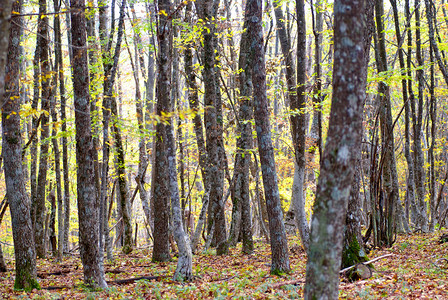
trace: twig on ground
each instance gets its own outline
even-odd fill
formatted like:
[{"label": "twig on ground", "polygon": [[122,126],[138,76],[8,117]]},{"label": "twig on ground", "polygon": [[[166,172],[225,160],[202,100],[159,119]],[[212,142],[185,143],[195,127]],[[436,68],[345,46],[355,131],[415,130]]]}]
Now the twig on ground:
[{"label": "twig on ground", "polygon": [[[369,261],[361,263],[362,264],[367,265],[374,262],[384,258],[389,257],[394,255],[395,254],[391,253],[373,259]],[[341,270],[340,273],[341,274],[343,274],[349,270],[355,267],[359,264],[356,264],[354,265]]]},{"label": "twig on ground", "polygon": [[125,284],[134,283],[135,281],[142,280],[158,280],[168,276],[140,276],[142,277],[138,277],[132,278],[119,280],[109,281],[106,282],[109,284],[116,284],[120,285],[121,284]]},{"label": "twig on ground", "polygon": [[292,280],[276,283],[272,285],[271,284],[271,289],[276,289],[286,285],[296,285],[305,283],[305,279],[295,279],[297,280]]}]

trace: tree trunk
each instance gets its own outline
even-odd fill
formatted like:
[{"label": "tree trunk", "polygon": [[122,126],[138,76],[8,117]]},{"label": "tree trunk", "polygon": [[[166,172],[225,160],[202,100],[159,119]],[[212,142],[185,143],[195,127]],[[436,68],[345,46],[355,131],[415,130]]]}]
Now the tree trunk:
[{"label": "tree trunk", "polygon": [[[169,42],[171,28],[171,24],[165,14],[160,14],[157,25],[158,50],[158,57],[157,62],[158,72],[156,92],[157,102],[157,115],[161,118],[156,127],[155,155],[153,181],[154,199],[154,236],[153,261],[170,261],[169,234],[169,218],[170,184],[169,163],[168,159],[169,151],[167,143],[167,132],[165,122],[169,121],[165,115],[169,111],[170,103],[170,86],[171,72]],[[170,7],[170,1],[164,0],[158,0],[159,11],[164,9],[168,14]]]},{"label": "tree trunk", "polygon": [[[49,116],[44,112],[41,116],[41,136],[40,154],[37,183],[35,197],[32,201],[34,218],[34,226],[37,258],[46,258],[46,241],[44,232],[44,228],[46,212],[45,204],[48,161],[49,143],[47,140],[49,136]],[[46,14],[47,10],[47,5],[46,0],[39,0],[39,12],[38,33],[42,38],[39,45],[41,78],[41,110],[48,112],[50,111],[50,66],[48,48],[48,18]]]},{"label": "tree trunk", "polygon": [[293,190],[293,194],[292,198],[296,216],[296,221],[301,237],[302,245],[307,253],[309,249],[309,239],[310,231],[306,217],[305,206],[306,199],[303,194],[306,169],[305,145],[306,127],[305,113],[306,97],[305,93],[306,89],[306,26],[304,6],[304,1],[301,0],[296,2],[297,21],[298,31],[297,56],[297,95],[295,100],[290,102],[291,110],[296,112],[291,115],[291,130],[295,151],[296,160],[294,177],[297,178],[297,184]]},{"label": "tree trunk", "polygon": [[[363,125],[361,129],[361,134],[357,143],[354,152],[356,156],[355,161],[356,166],[349,198],[348,207],[345,222],[343,247],[341,268],[345,268],[368,260],[365,250],[365,245],[361,231],[361,209],[362,205],[360,192],[361,190],[362,172],[362,138],[364,131]],[[373,16],[374,10],[374,0],[367,0],[365,10],[366,25],[364,28],[363,45],[364,53],[364,62],[361,67],[360,71],[364,85],[359,89],[366,90],[368,70],[368,66],[370,59],[370,49],[374,24],[374,20]],[[365,106],[366,99],[364,99],[362,106]]]},{"label": "tree trunk", "polygon": [[8,271],[3,255],[3,253],[2,248],[0,243],[0,273],[3,273]]},{"label": "tree trunk", "polygon": [[[15,258],[15,281],[14,288],[29,291],[40,287],[37,281],[35,249],[31,218],[31,203],[26,190],[22,161],[22,141],[20,120],[19,58],[20,51],[19,47],[23,24],[23,18],[19,16],[16,17],[10,28],[9,23],[12,1],[3,1],[0,5],[0,103],[2,110],[2,150],[4,164],[6,191],[10,208],[13,235]],[[23,2],[19,0],[14,2],[12,10],[20,15]],[[5,70],[6,60],[7,65]]]},{"label": "tree trunk", "polygon": [[[244,31],[241,37],[239,63],[238,69],[243,71],[239,75],[239,98],[238,131],[239,132],[237,140],[234,173],[234,183],[232,221],[233,227],[231,227],[231,231],[229,239],[229,244],[236,245],[240,237],[240,233],[242,234],[241,238],[243,242],[243,253],[247,254],[251,254],[254,248],[252,235],[250,209],[249,178],[249,172],[252,144],[252,126],[251,121],[253,118],[253,108],[250,99],[253,91],[252,80],[252,66],[250,58],[250,40],[249,42],[247,31]],[[248,28],[247,20],[245,20],[244,28]]]},{"label": "tree trunk", "polygon": [[420,213],[420,209],[416,205],[415,193],[414,170],[414,160],[412,155],[410,151],[411,147],[410,126],[409,124],[411,115],[411,108],[410,103],[414,101],[413,85],[412,74],[412,50],[413,46],[412,39],[412,30],[410,29],[411,21],[410,8],[409,4],[409,0],[405,0],[405,13],[407,24],[407,43],[408,49],[406,65],[407,69],[407,88],[409,95],[409,102],[405,104],[405,139],[406,137],[405,146],[405,156],[407,161],[408,167],[408,171],[407,198],[410,203],[411,209],[411,219],[415,224],[419,218]]},{"label": "tree trunk", "polygon": [[71,30],[74,49],[73,62],[73,77],[75,116],[76,134],[76,158],[78,167],[77,177],[78,212],[79,224],[80,246],[81,261],[83,265],[84,281],[86,285],[96,287],[106,287],[101,261],[99,247],[99,213],[96,198],[97,193],[94,178],[94,152],[91,129],[90,112],[90,103],[87,55],[85,8],[84,0],[70,0],[72,25]]},{"label": "tree trunk", "polygon": [[[434,55],[440,70],[441,71],[446,84],[448,85],[448,69],[446,65],[443,61],[440,52],[438,45],[435,38],[434,27],[434,21],[436,18],[431,8],[430,10],[430,3],[432,3],[428,0],[425,0],[426,10],[426,14],[428,22],[428,26],[429,40],[432,48],[434,52]],[[421,2],[418,0],[416,0],[416,11],[417,9],[417,5]],[[442,5],[443,10],[445,15],[445,7],[446,6]]]},{"label": "tree trunk", "polygon": [[120,196],[120,203],[122,214],[122,220],[124,227],[124,238],[122,250],[123,254],[128,254],[133,251],[131,212],[131,207],[129,199],[128,191],[128,187],[126,177],[126,171],[124,151],[122,140],[120,127],[118,125],[119,113],[118,115],[116,99],[117,98],[113,97],[109,100],[111,100],[111,111],[114,118],[112,125],[112,131],[114,139],[116,150],[116,173],[118,177],[118,185]]},{"label": "tree trunk", "polygon": [[318,151],[320,160],[322,160],[322,101],[323,97],[322,92],[322,48],[323,22],[324,2],[321,0],[316,0],[316,4],[310,6],[313,13],[313,32],[315,45],[314,54],[314,76],[313,99],[313,117],[309,136],[310,136],[312,142],[309,153],[310,153],[310,161],[314,162],[316,150]]},{"label": "tree trunk", "polygon": [[420,229],[426,232],[428,228],[428,223],[426,203],[425,202],[426,192],[425,188],[426,176],[424,169],[424,157],[422,149],[422,144],[423,108],[425,82],[423,69],[424,63],[422,54],[420,26],[420,0],[415,0],[415,10],[416,42],[416,52],[417,66],[416,73],[418,85],[418,103],[416,105],[414,96],[411,100],[411,106],[413,117],[413,130],[414,142],[413,146],[414,172],[414,181],[416,188],[416,201],[420,211],[416,226]]},{"label": "tree trunk", "polygon": [[435,160],[434,154],[435,146],[437,135],[436,127],[437,117],[437,103],[435,93],[435,76],[434,59],[434,55],[432,45],[430,48],[430,60],[431,64],[430,69],[430,104],[429,113],[431,121],[431,142],[430,147],[428,151],[428,158],[430,167],[429,178],[430,205],[431,219],[429,229],[431,232],[434,231],[435,221],[437,219],[437,215],[435,199],[436,195],[435,194],[436,187],[435,185],[436,181]]},{"label": "tree trunk", "polygon": [[[151,219],[147,192],[145,188],[145,180],[147,167],[149,162],[146,147],[145,125],[144,123],[145,117],[150,113],[144,110],[144,105],[140,90],[139,69],[139,61],[143,61],[140,66],[144,79],[147,80],[145,72],[143,55],[141,46],[142,44],[141,37],[137,29],[134,29],[134,36],[135,62],[133,65],[133,70],[136,87],[135,101],[136,105],[136,112],[139,131],[139,160],[137,176],[135,178],[139,192],[140,198],[147,222],[149,225]],[[138,23],[138,22],[133,3],[130,3],[130,6],[132,14],[132,21],[133,29]]]},{"label": "tree trunk", "polygon": [[[124,9],[126,5],[126,0],[123,0],[120,8],[120,12],[116,44],[112,58],[112,42],[115,23],[114,16],[114,7],[112,7],[112,21],[110,34],[107,38],[107,16],[106,5],[100,7],[100,15],[99,19],[100,37],[102,49],[104,74],[103,91],[104,95],[103,100],[103,161],[102,165],[100,201],[104,207],[107,207],[107,189],[109,166],[109,124],[111,113],[117,115],[117,110],[116,101],[113,95],[113,88],[118,67],[118,62],[120,53],[123,34],[124,18]],[[129,220],[126,234],[129,246],[122,250],[127,251],[132,248],[132,229]],[[104,222],[103,233],[108,241],[108,231],[106,221],[106,217],[101,213],[100,222]],[[120,191],[123,191],[123,195],[126,195],[125,173],[121,180]],[[121,138],[118,134],[114,134],[115,142],[121,143]],[[122,197],[121,204],[126,206],[125,202],[127,197]],[[112,255],[108,251],[108,256],[110,259]],[[124,163],[124,153],[122,160]],[[121,146],[117,145],[118,149]],[[121,165],[124,169],[124,164]]]},{"label": "tree trunk", "polygon": [[271,130],[269,118],[268,103],[266,92],[266,77],[263,36],[262,23],[262,5],[261,0],[248,0],[246,5],[245,20],[248,24],[247,28],[248,38],[251,42],[250,59],[252,63],[252,81],[255,88],[253,93],[255,122],[256,126],[259,153],[267,207],[269,219],[272,258],[271,273],[278,274],[290,271],[290,267],[286,233],[283,221],[278,185],[271,134]]},{"label": "tree trunk", "polygon": [[[383,202],[372,208],[378,219],[384,217],[380,230],[381,242],[384,246],[390,247],[394,241],[394,235],[397,230],[402,230],[404,218],[403,208],[400,202],[397,170],[396,165],[394,142],[393,124],[391,108],[390,92],[388,84],[384,81],[380,81],[378,89],[379,89],[378,99],[380,126],[381,124],[382,150],[379,166],[382,177],[377,179],[382,181],[383,189],[379,190],[383,198],[381,199],[377,197],[376,201]],[[377,29],[377,47],[375,47],[375,52],[377,63],[377,69],[378,73],[384,73],[388,71],[383,20],[384,14],[383,0],[376,0],[375,5],[375,13]]]},{"label": "tree trunk", "polygon": [[339,271],[341,258],[346,210],[354,172],[355,150],[361,138],[363,105],[365,100],[365,79],[360,68],[365,62],[364,39],[366,22],[365,15],[360,13],[365,11],[365,1],[354,2],[347,0],[340,0],[334,2],[334,38],[335,56],[333,70],[333,94],[329,125],[316,194],[316,198],[313,210],[310,245],[308,256],[305,290],[305,299],[338,299]]},{"label": "tree trunk", "polygon": [[[206,181],[210,181],[210,192],[209,219],[215,223],[214,238],[216,245],[218,255],[223,255],[228,253],[225,211],[223,196],[224,180],[223,143],[222,105],[219,90],[219,74],[215,67],[217,56],[215,52],[216,48],[216,26],[215,21],[217,17],[217,12],[219,4],[219,0],[209,1],[201,0],[196,2],[199,17],[206,22],[202,33],[204,41],[203,52],[203,68],[204,90],[205,117],[206,129],[206,150],[208,159],[207,164]],[[209,230],[211,225],[209,220]]]},{"label": "tree trunk", "polygon": [[[177,176],[175,139],[173,132],[173,117],[169,117],[162,125],[164,132],[164,141],[166,150],[168,167],[168,180],[169,194],[171,201],[173,224],[173,232],[179,252],[177,266],[173,279],[177,281],[188,281],[192,280],[192,254],[190,240],[184,230],[183,224],[182,211],[179,194],[179,190]],[[171,104],[169,95],[170,85],[170,76],[171,62],[168,49],[173,40],[171,33],[172,27],[172,21],[165,15],[159,15],[158,38],[160,51],[158,64],[159,68],[158,90],[165,93],[158,93],[158,100],[157,105],[159,114],[168,115],[173,111],[172,107],[177,99],[172,99]],[[171,0],[158,0],[159,10],[163,10],[169,14],[171,4]],[[174,93],[174,97],[179,96]]]},{"label": "tree trunk", "polygon": [[[58,250],[57,255],[58,259],[62,258],[64,247],[64,227],[65,223],[63,211],[64,207],[63,201],[62,190],[61,173],[59,144],[56,138],[57,132],[56,126],[53,124],[52,130],[53,139],[52,139],[54,151],[55,168],[57,195],[57,204],[58,226]],[[63,72],[62,53],[60,41],[61,41],[60,17],[55,15],[54,22],[54,40],[56,41],[55,46],[55,73],[53,81],[55,91],[58,83],[58,80]],[[52,102],[51,113],[53,123],[57,123],[58,121],[57,113],[55,107],[55,102]],[[56,12],[59,12],[60,8],[60,0],[54,0],[54,7]],[[65,86],[60,88],[60,98],[65,97]],[[63,84],[60,79],[59,81],[59,85]]]}]

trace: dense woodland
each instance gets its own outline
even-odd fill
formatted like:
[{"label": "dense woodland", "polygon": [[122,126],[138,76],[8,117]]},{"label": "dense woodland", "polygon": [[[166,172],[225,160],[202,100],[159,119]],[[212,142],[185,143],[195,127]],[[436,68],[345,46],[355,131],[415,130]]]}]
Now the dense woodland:
[{"label": "dense woodland", "polygon": [[[442,0],[334,0],[270,0],[182,0],[87,0],[41,0],[37,1],[5,0],[0,2],[0,100],[2,112],[2,137],[0,198],[0,271],[7,271],[6,261],[15,260],[15,289],[29,291],[41,287],[37,278],[39,261],[52,258],[58,263],[79,254],[85,287],[106,288],[105,264],[145,248],[148,263],[177,262],[171,276],[174,282],[192,282],[197,277],[192,265],[196,255],[211,252],[219,257],[253,255],[261,241],[270,245],[270,273],[279,276],[292,272],[291,248],[300,249],[307,257],[303,294],[306,299],[338,299],[339,270],[369,261],[369,250],[393,248],[399,234],[431,233],[446,227],[448,211],[447,180],[448,63],[446,38],[448,33],[448,5]],[[355,267],[345,275],[362,277]]]}]

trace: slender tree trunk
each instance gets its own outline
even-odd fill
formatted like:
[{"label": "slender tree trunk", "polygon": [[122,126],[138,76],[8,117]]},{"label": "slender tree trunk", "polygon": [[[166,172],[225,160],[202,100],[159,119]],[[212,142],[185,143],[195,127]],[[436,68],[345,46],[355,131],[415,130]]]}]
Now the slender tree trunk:
[{"label": "slender tree trunk", "polygon": [[[2,1],[0,5],[0,103],[2,111],[2,150],[4,164],[6,191],[10,208],[13,235],[15,259],[15,281],[14,288],[29,291],[39,287],[37,280],[35,246],[31,218],[31,203],[26,190],[22,161],[22,140],[20,120],[19,56],[20,52],[19,46],[23,25],[23,17],[16,17],[10,28],[9,23],[12,1]],[[22,1],[14,1],[12,12],[21,13]],[[7,61],[6,71],[5,65]]]},{"label": "slender tree trunk", "polygon": [[248,0],[246,5],[245,20],[248,24],[247,29],[250,42],[251,40],[250,58],[253,70],[252,76],[253,86],[256,87],[253,94],[254,102],[254,112],[262,174],[269,220],[272,260],[271,273],[278,274],[290,271],[290,267],[286,233],[283,221],[278,185],[270,127],[267,95],[266,94],[266,77],[263,36],[262,23],[262,5],[261,0]]},{"label": "slender tree trunk", "polygon": [[304,5],[304,1],[301,0],[296,2],[296,10],[298,31],[297,54],[297,95],[295,100],[290,102],[291,110],[296,112],[291,115],[291,130],[295,151],[296,160],[295,167],[295,176],[297,176],[298,185],[293,188],[294,195],[292,198],[295,210],[297,225],[300,233],[303,246],[307,253],[309,249],[309,239],[310,231],[306,217],[305,206],[305,199],[303,195],[305,176],[306,170],[305,166],[306,162],[305,151],[306,121],[305,111],[306,99],[306,48],[306,29]]},{"label": "slender tree trunk", "polygon": [[92,286],[106,287],[99,249],[99,215],[96,197],[97,193],[94,178],[94,150],[91,130],[90,107],[89,82],[88,72],[86,31],[85,4],[84,0],[70,0],[72,25],[71,30],[73,41],[74,50],[73,61],[73,77],[75,116],[76,134],[76,158],[78,167],[77,177],[78,212],[79,224],[80,248],[81,260],[83,264],[84,279],[85,285]]},{"label": "slender tree trunk", "polygon": [[[205,117],[206,131],[207,172],[207,177],[206,181],[210,181],[210,198],[211,202],[209,206],[209,219],[214,221],[215,225],[214,236],[218,255],[223,255],[228,253],[225,211],[223,198],[224,178],[223,143],[222,105],[220,97],[219,86],[219,74],[215,67],[217,56],[215,52],[217,42],[215,21],[217,17],[217,12],[219,4],[219,0],[208,1],[201,0],[196,2],[199,17],[203,19],[206,23],[202,33],[204,41],[203,52],[203,66]],[[209,227],[212,225],[209,220]]]},{"label": "slender tree trunk", "polygon": [[[234,171],[234,183],[232,221],[232,227],[229,239],[229,243],[234,245],[238,242],[240,233],[242,234],[241,238],[243,242],[243,253],[247,254],[251,254],[254,248],[252,236],[250,206],[249,181],[249,170],[253,137],[252,132],[253,107],[251,101],[251,96],[253,91],[252,78],[252,66],[250,58],[250,40],[249,42],[247,31],[244,31],[241,37],[239,63],[238,69],[243,71],[239,75],[239,102],[238,127],[239,137],[237,140],[237,146]],[[247,28],[247,20],[245,20],[244,28]]]},{"label": "slender tree trunk", "polygon": [[[149,225],[151,219],[147,192],[145,188],[145,180],[147,167],[149,162],[146,147],[145,125],[144,122],[146,116],[150,113],[144,110],[144,104],[140,90],[139,67],[139,62],[141,62],[140,67],[145,81],[147,81],[144,66],[141,37],[137,29],[134,29],[134,41],[135,57],[134,72],[133,70],[136,87],[136,110],[139,132],[139,157],[138,172],[136,178],[135,178],[138,188],[143,210],[145,214],[146,219]],[[132,26],[137,26],[138,22],[133,3],[130,3],[133,21]]]},{"label": "slender tree trunk", "polygon": [[[379,114],[381,127],[382,147],[382,157],[379,165],[382,173],[382,178],[384,190],[384,204],[385,214],[386,218],[385,229],[382,231],[384,235],[383,244],[390,247],[393,243],[394,238],[393,236],[397,230],[397,226],[401,230],[402,215],[400,213],[403,209],[401,205],[399,197],[398,176],[397,174],[394,143],[393,124],[391,109],[390,91],[387,83],[383,81],[379,83]],[[379,73],[383,73],[388,71],[383,20],[384,14],[383,0],[376,0],[375,7],[375,12],[377,28],[378,42],[378,46],[375,48],[377,60],[377,68]]]},{"label": "slender tree trunk", "polygon": [[416,53],[417,65],[418,67],[416,71],[418,86],[418,103],[415,103],[414,98],[411,99],[411,106],[413,117],[413,128],[414,142],[413,146],[414,162],[414,180],[416,188],[416,200],[420,211],[419,218],[416,225],[420,229],[426,232],[428,228],[427,210],[425,201],[426,193],[425,189],[426,175],[424,169],[424,158],[422,148],[422,137],[423,115],[424,87],[425,84],[424,79],[424,73],[423,68],[424,64],[421,45],[420,20],[420,0],[415,0],[415,11],[416,39]]},{"label": "slender tree trunk", "polygon": [[[426,14],[428,22],[428,26],[429,40],[432,48],[434,52],[434,55],[440,70],[441,71],[446,84],[448,84],[448,69],[446,65],[443,61],[440,52],[438,45],[435,38],[434,27],[434,22],[436,19],[434,15],[433,11],[430,7],[430,3],[432,3],[428,0],[425,0],[426,10]],[[416,0],[416,19],[417,17],[417,5],[420,3],[419,0]],[[445,15],[445,12],[444,5],[442,5],[443,10]]]},{"label": "slender tree trunk", "polygon": [[405,137],[407,138],[405,142],[405,154],[408,165],[408,175],[407,196],[410,203],[412,213],[411,215],[411,219],[415,224],[420,218],[420,210],[417,206],[415,197],[414,164],[414,159],[410,151],[411,147],[410,126],[409,124],[411,115],[411,103],[415,102],[414,97],[413,89],[412,70],[411,68],[412,64],[412,50],[413,46],[412,39],[412,31],[410,27],[411,21],[410,11],[409,0],[405,0],[405,13],[407,24],[407,43],[408,49],[406,65],[407,71],[407,88],[409,95],[409,103],[405,104],[405,124]]},{"label": "slender tree trunk", "polygon": [[[188,45],[184,51],[184,60],[185,76],[188,89],[188,100],[190,109],[194,111],[193,123],[199,158],[199,163],[203,185],[206,189],[206,193],[203,198],[202,206],[199,218],[196,227],[195,232],[192,237],[192,250],[194,253],[199,242],[200,234],[204,225],[204,218],[206,218],[206,211],[208,210],[209,202],[209,192],[208,185],[206,181],[207,177],[206,173],[207,167],[207,153],[205,149],[205,143],[203,131],[203,126],[201,117],[199,113],[200,108],[199,105],[198,87],[195,74],[193,70],[193,45]],[[185,18],[185,23],[190,23],[192,16],[192,2],[188,2],[186,7]]]},{"label": "slender tree trunk", "polygon": [[362,116],[365,97],[365,79],[360,68],[365,62],[364,39],[366,22],[365,15],[359,12],[365,12],[365,1],[337,0],[334,4],[335,17],[334,22],[334,37],[335,57],[333,71],[333,94],[329,125],[316,194],[316,198],[313,210],[310,245],[308,256],[305,290],[305,299],[338,299],[339,271],[341,258],[346,210],[354,172],[355,149],[360,142],[362,130]]},{"label": "slender tree trunk", "polygon": [[[33,200],[33,213],[35,213],[34,225],[36,248],[36,253],[39,258],[46,258],[46,240],[44,232],[44,228],[46,212],[45,204],[48,161],[49,144],[47,140],[49,136],[49,116],[44,112],[41,116],[41,136],[40,154],[36,192],[35,197]],[[41,91],[41,110],[48,112],[50,112],[50,81],[51,77],[50,72],[50,66],[48,48],[48,17],[46,16],[47,8],[46,0],[39,0],[39,14],[43,17],[39,17],[38,28],[39,26],[38,33],[42,38],[39,45],[40,49]]]},{"label": "slender tree trunk", "polygon": [[[174,274],[174,280],[179,281],[188,281],[192,280],[192,254],[190,241],[183,227],[182,214],[182,210],[180,201],[177,174],[175,141],[172,123],[174,119],[170,116],[165,124],[160,124],[165,132],[163,142],[165,143],[168,167],[168,183],[171,202],[173,221],[173,232],[177,245],[179,253],[176,271]],[[164,10],[167,15],[160,15],[158,27],[159,57],[158,63],[159,69],[159,79],[157,84],[159,93],[157,105],[159,113],[164,113],[168,114],[173,111],[172,107],[176,101],[170,101],[169,93],[170,87],[170,74],[171,63],[168,50],[173,38],[171,34],[172,26],[171,20],[166,16],[170,13],[171,0],[158,0],[159,10]]]},{"label": "slender tree trunk", "polygon": [[322,92],[322,46],[324,1],[320,0],[316,0],[316,3],[311,5],[311,7],[313,14],[313,32],[315,45],[314,54],[314,75],[313,98],[313,118],[310,133],[312,144],[310,148],[310,160],[314,162],[316,150],[318,151],[320,160],[322,160],[322,97],[323,99]]},{"label": "slender tree trunk", "polygon": [[[58,226],[58,254],[57,252],[58,259],[61,259],[64,251],[64,233],[65,217],[63,212],[64,206],[62,192],[60,157],[60,152],[58,142],[56,138],[52,139],[55,158],[56,183],[57,191]],[[55,45],[55,74],[53,80],[55,90],[59,79],[59,86],[62,84],[60,80],[61,73],[63,75],[62,53],[60,39],[61,38],[60,17],[55,15],[54,22],[54,38],[56,42]],[[58,118],[54,103],[51,111],[53,123],[58,123]],[[60,9],[60,0],[54,0],[54,8],[57,13]],[[65,85],[62,89],[60,86],[60,93],[61,103],[65,92]],[[52,134],[55,138],[57,136],[57,130],[54,124]]]},{"label": "slender tree trunk", "polygon": [[3,255],[3,253],[2,248],[0,243],[0,273],[3,273],[8,271]]},{"label": "slender tree trunk", "polygon": [[435,184],[436,182],[435,177],[436,177],[434,152],[437,135],[436,127],[437,117],[437,103],[435,95],[435,76],[434,59],[434,55],[432,45],[430,48],[430,60],[431,64],[430,69],[430,109],[429,113],[431,121],[431,142],[430,147],[428,151],[428,158],[430,166],[429,180],[430,190],[430,204],[431,220],[429,228],[430,232],[434,231],[435,221],[437,219],[436,202],[435,203],[436,197],[435,192],[436,188]]},{"label": "slender tree trunk", "polygon": [[[112,42],[115,23],[114,16],[114,7],[112,7],[112,18],[111,31],[109,37],[106,36],[107,24],[107,14],[105,5],[100,7],[100,36],[103,59],[104,76],[103,89],[104,93],[103,102],[103,161],[102,165],[100,202],[105,206],[107,205],[107,189],[109,166],[109,157],[110,153],[109,144],[109,125],[111,113],[117,115],[117,107],[115,98],[112,94],[118,67],[118,62],[120,53],[123,34],[124,18],[124,9],[126,5],[126,0],[121,2],[117,39],[113,55],[111,58],[112,48]],[[127,217],[128,224],[126,233],[127,241],[130,246],[123,249],[125,252],[132,248],[132,230],[129,219]],[[120,182],[120,190],[126,196],[126,192],[125,173]],[[118,134],[114,134],[115,142],[121,143],[121,138]],[[120,206],[126,206],[126,197],[122,197]],[[122,153],[123,156],[121,165],[124,169],[124,153]],[[108,230],[103,232],[108,240]],[[100,220],[106,225],[105,216]],[[108,226],[103,226],[104,231]],[[117,145],[118,149],[121,147]]]}]

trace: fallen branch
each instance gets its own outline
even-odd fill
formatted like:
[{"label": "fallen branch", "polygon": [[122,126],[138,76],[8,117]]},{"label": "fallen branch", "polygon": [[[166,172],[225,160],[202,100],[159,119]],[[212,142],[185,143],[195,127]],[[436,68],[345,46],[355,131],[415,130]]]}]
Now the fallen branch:
[{"label": "fallen branch", "polygon": [[433,263],[437,268],[442,269],[442,266],[445,270],[447,268],[438,264],[440,263],[438,262],[442,262],[444,261],[446,266],[447,264],[448,266],[448,259],[446,258],[440,258],[438,259]]},{"label": "fallen branch", "polygon": [[[142,280],[158,280],[162,278],[169,277],[167,276],[143,276],[139,277],[126,279],[121,280],[107,281],[107,284],[116,284],[120,285],[121,284],[125,284],[134,283],[135,281]],[[73,286],[50,286],[46,287],[41,287],[41,289],[50,290],[69,289],[71,289],[75,287]]]},{"label": "fallen branch", "polygon": [[[369,261],[360,264],[366,265],[370,264],[384,258],[389,257],[395,255],[391,253],[373,259]],[[356,264],[354,265],[341,270],[341,271],[338,273],[343,274],[349,270],[357,266],[359,264]]]},{"label": "fallen branch", "polygon": [[134,283],[135,281],[142,280],[158,280],[168,276],[140,276],[142,277],[138,277],[132,278],[119,280],[109,281],[106,282],[109,284],[116,284],[120,285],[121,284],[125,284]]},{"label": "fallen branch", "polygon": [[230,280],[236,277],[238,275],[234,275],[234,276],[227,277],[225,278],[221,278],[213,280],[211,280],[211,282],[215,282],[226,281]]},{"label": "fallen branch", "polygon": [[277,289],[283,286],[288,285],[296,285],[305,283],[305,279],[298,279],[294,280],[291,280],[277,283],[272,285],[271,288],[272,289]]},{"label": "fallen branch", "polygon": [[69,286],[51,286],[47,287],[41,287],[41,289],[50,290],[68,289],[70,289],[73,287]]},{"label": "fallen branch", "polygon": [[56,275],[63,275],[71,272],[69,271],[71,270],[59,270],[54,272],[48,273],[39,273],[38,272],[37,277],[42,278],[46,278],[47,276]]}]

